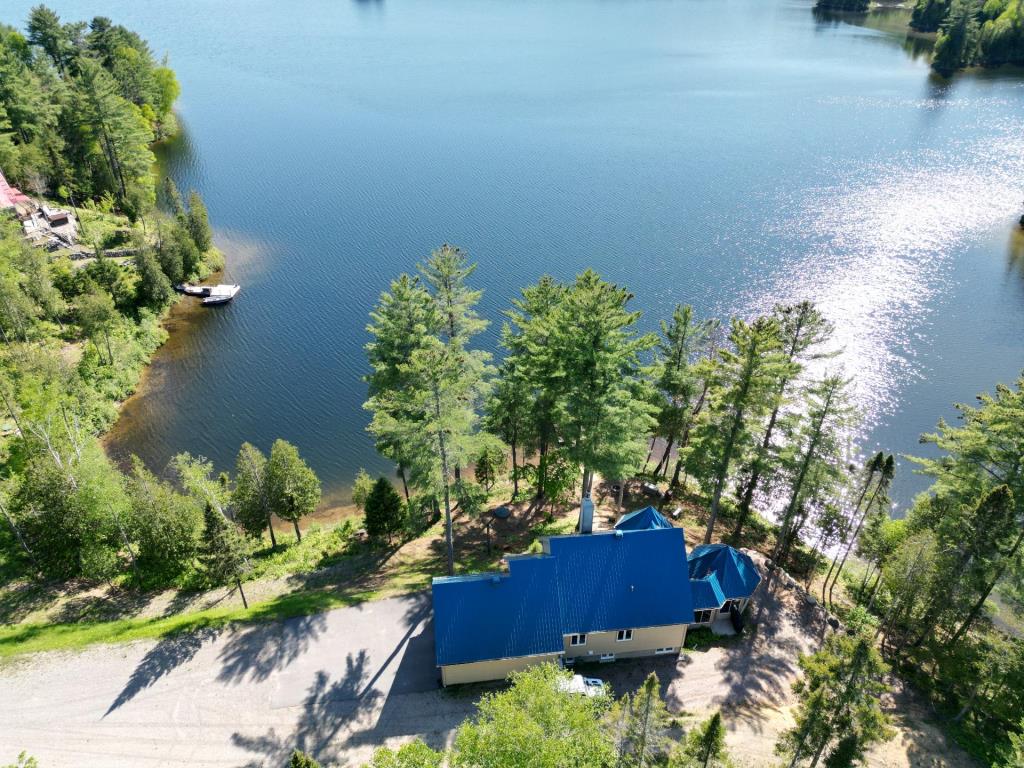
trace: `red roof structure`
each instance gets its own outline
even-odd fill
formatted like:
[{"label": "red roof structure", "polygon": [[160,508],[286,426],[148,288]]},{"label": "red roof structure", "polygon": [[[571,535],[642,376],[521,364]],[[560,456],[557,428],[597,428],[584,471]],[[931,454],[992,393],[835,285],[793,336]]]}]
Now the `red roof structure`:
[{"label": "red roof structure", "polygon": [[29,198],[25,195],[17,188],[10,185],[4,176],[2,170],[0,170],[0,210],[14,207],[20,204],[30,202]]}]

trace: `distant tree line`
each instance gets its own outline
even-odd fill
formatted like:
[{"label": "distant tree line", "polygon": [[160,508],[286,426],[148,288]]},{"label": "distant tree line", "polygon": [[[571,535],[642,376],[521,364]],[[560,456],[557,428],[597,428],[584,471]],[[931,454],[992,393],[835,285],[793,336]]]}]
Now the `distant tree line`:
[{"label": "distant tree line", "polygon": [[0,166],[11,181],[38,195],[51,195],[70,202],[107,198],[134,220],[150,208],[154,199],[153,156],[148,145],[177,131],[172,109],[180,90],[173,71],[155,58],[147,43],[136,33],[100,16],[89,22],[64,23],[55,12],[41,4],[31,10],[25,32],[0,24]]},{"label": "distant tree line", "polygon": [[937,72],[946,76],[959,69],[975,65],[990,66],[1024,63],[1024,2],[1020,0],[988,0],[984,3],[979,0],[918,0],[913,12],[911,26],[919,31],[938,32],[933,57],[933,66]]}]

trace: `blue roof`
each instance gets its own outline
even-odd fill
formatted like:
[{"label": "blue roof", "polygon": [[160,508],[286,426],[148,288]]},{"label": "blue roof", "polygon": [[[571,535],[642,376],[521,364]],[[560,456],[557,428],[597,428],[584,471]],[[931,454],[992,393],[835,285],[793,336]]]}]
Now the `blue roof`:
[{"label": "blue roof", "polygon": [[691,622],[693,610],[688,583],[684,530],[671,527],[667,529],[604,532],[583,536],[550,537],[548,550],[556,563],[556,587],[561,605],[563,633],[568,634],[686,623]]},{"label": "blue roof", "polygon": [[555,576],[554,558],[542,555],[509,558],[509,574],[488,573],[466,576],[435,578],[432,585],[436,658],[438,666],[512,657],[562,652],[563,642],[556,593],[552,586]]},{"label": "blue roof", "polygon": [[740,599],[750,597],[762,579],[757,569],[750,557],[729,546],[722,544],[697,546],[689,555],[688,562],[690,579],[703,579],[712,574],[716,576],[722,592],[727,599]]},{"label": "blue roof", "polygon": [[562,652],[565,634],[690,623],[693,617],[683,529],[672,528],[551,537],[547,541],[547,554],[509,558],[509,573],[440,578],[433,581],[436,659],[439,666],[493,659]]},{"label": "blue roof", "polygon": [[621,517],[614,527],[619,530],[645,530],[674,527],[654,506],[648,506],[641,509],[636,510]]},{"label": "blue roof", "polygon": [[715,609],[719,608],[725,603],[726,599],[721,588],[716,574],[712,573],[701,579],[690,579],[690,585],[694,610]]}]

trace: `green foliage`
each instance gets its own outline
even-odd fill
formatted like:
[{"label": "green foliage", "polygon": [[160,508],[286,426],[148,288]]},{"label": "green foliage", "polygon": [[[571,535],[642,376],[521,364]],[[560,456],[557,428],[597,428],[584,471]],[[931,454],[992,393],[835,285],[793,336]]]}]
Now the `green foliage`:
[{"label": "green foliage", "polygon": [[139,305],[149,307],[157,310],[161,309],[171,301],[174,295],[171,284],[154,252],[148,248],[143,248],[135,258],[135,263],[138,274],[138,281],[136,285],[136,301]]},{"label": "green foliage", "polygon": [[269,530],[273,543],[272,511],[267,474],[267,459],[260,450],[248,442],[242,444],[236,462],[236,479],[232,502],[237,520],[242,529],[250,536],[259,537],[265,529]]},{"label": "green foliage", "polygon": [[[791,759],[791,765],[801,765],[809,761],[813,764],[824,754],[859,755],[870,745],[891,736],[888,718],[881,709],[879,698],[887,690],[883,678],[888,671],[869,634],[833,633],[827,638],[821,650],[808,656],[801,656],[799,663],[803,676],[792,685],[800,703],[795,714],[796,725],[782,734],[776,746],[777,753]],[[847,737],[854,739],[853,744],[845,743]]]},{"label": "green foliage", "polygon": [[367,500],[374,486],[374,481],[364,468],[360,468],[353,483],[352,496],[352,502],[359,511],[364,511]]},{"label": "green foliage", "polygon": [[640,768],[659,764],[668,742],[666,732],[669,719],[667,709],[661,695],[658,678],[655,673],[651,672],[639,690],[631,697],[627,696],[618,705],[619,710],[625,714],[625,729],[617,751],[621,758],[623,765]]},{"label": "green foliage", "polygon": [[370,763],[366,764],[365,768],[441,768],[443,756],[429,747],[421,741],[417,739],[394,750],[384,747],[376,750]]},{"label": "green foliage", "polygon": [[[98,200],[108,195],[133,219],[150,207],[153,195],[151,142],[175,130],[172,108],[179,91],[173,71],[156,63],[146,43],[136,34],[100,16],[88,24],[64,24],[52,10],[38,5],[29,16],[26,38],[13,31],[0,35],[0,160],[9,179],[41,195]],[[8,134],[3,131],[5,121],[11,126]]]},{"label": "green foliage", "polygon": [[22,751],[18,756],[15,762],[4,766],[4,768],[39,768],[38,761],[33,757]]},{"label": "green foliage", "polygon": [[291,521],[295,529],[297,539],[302,540],[298,520],[315,511],[321,499],[321,489],[320,482],[315,473],[301,458],[296,447],[284,440],[278,438],[272,446],[270,457],[266,466],[266,494],[272,512],[282,519]]},{"label": "green foliage", "polygon": [[196,498],[178,493],[169,483],[162,482],[144,468],[139,459],[133,458],[133,469],[127,488],[131,509],[128,528],[137,548],[137,564],[146,581],[160,585],[170,583],[190,566],[197,553],[204,524],[203,508]]},{"label": "green foliage", "polygon": [[493,488],[499,474],[504,471],[506,460],[505,452],[500,444],[490,443],[483,448],[474,461],[474,475],[477,481],[487,492]]},{"label": "green foliage", "polygon": [[199,559],[210,582],[214,584],[222,584],[240,581],[246,574],[249,568],[244,543],[235,526],[210,504],[206,504],[204,515],[204,524]]},{"label": "green foliage", "polygon": [[320,764],[309,755],[298,750],[294,750],[290,758],[288,768],[320,768]]},{"label": "green foliage", "polygon": [[725,745],[725,730],[720,712],[716,712],[710,718],[702,723],[689,734],[683,746],[672,755],[668,768],[731,768],[732,764]]},{"label": "green foliage", "polygon": [[199,252],[205,252],[212,247],[212,232],[209,222],[206,206],[198,192],[192,190],[189,195],[186,229]]},{"label": "green foliage", "polygon": [[365,525],[367,533],[371,538],[379,538],[386,537],[390,540],[392,535],[402,530],[405,520],[405,507],[401,498],[389,480],[381,476],[374,484],[365,502]]},{"label": "green foliage", "polygon": [[978,11],[977,0],[952,0],[949,11],[941,26],[935,45],[932,66],[940,74],[948,76],[957,70],[972,65],[979,56],[979,45],[980,27],[977,16]]},{"label": "green foliage", "polygon": [[616,755],[603,722],[608,706],[606,697],[575,696],[561,689],[557,682],[568,675],[553,665],[541,665],[512,675],[512,687],[505,691],[486,694],[479,703],[477,715],[459,728],[450,762],[453,768],[476,768],[480,766],[500,766],[504,768],[562,768],[611,765]]}]

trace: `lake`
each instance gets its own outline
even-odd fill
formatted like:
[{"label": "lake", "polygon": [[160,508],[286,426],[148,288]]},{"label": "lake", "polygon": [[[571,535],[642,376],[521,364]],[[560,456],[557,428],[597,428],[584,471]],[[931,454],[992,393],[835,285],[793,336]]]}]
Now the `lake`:
[{"label": "lake", "polygon": [[[1024,199],[1024,79],[1018,70],[961,75],[947,83],[928,74],[927,44],[901,33],[906,11],[883,11],[845,21],[815,14],[806,0],[302,0],[181,0],[159,4],[122,0],[48,0],[66,21],[103,14],[140,32],[175,69],[181,82],[181,136],[160,151],[161,163],[183,191],[195,187],[207,201],[230,279],[244,290],[227,308],[175,312],[173,339],[158,355],[141,393],[127,404],[108,444],[116,455],[138,454],[158,470],[179,450],[205,455],[227,470],[244,439],[266,449],[277,436],[295,442],[323,480],[327,500],[344,501],[356,470],[389,471],[364,431],[365,322],[381,289],[445,241],[463,246],[480,265],[475,277],[492,327],[480,343],[493,349],[502,311],[521,288],[546,272],[567,280],[587,266],[632,289],[648,330],[684,301],[705,315],[756,314],[777,302],[811,298],[836,323],[842,356],[864,414],[863,449],[918,452],[917,437],[963,402],[1024,368],[1024,243],[1012,233]],[[924,484],[902,460],[895,498],[905,504]],[[35,0],[5,0],[0,19],[21,26]]]}]

